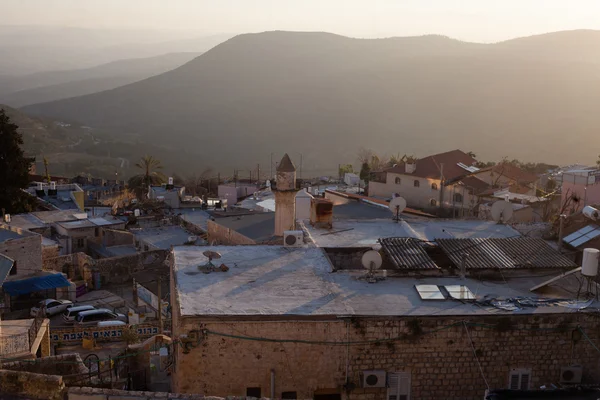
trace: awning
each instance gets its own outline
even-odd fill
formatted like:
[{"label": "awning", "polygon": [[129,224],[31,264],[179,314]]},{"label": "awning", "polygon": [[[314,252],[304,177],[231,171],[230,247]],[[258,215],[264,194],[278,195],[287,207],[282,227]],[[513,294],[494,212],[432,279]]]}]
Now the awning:
[{"label": "awning", "polygon": [[15,281],[5,282],[2,287],[5,293],[14,296],[51,289],[63,287],[68,287],[70,284],[68,280],[60,273],[40,277],[36,277]]}]

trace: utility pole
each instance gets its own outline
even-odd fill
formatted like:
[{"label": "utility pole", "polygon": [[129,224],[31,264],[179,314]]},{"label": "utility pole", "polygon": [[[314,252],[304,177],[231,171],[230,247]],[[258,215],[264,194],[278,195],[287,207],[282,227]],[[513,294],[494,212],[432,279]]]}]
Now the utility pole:
[{"label": "utility pole", "polygon": [[300,167],[299,171],[300,179],[302,178],[302,170],[303,160],[303,156],[301,152],[300,155]]},{"label": "utility pole", "polygon": [[270,172],[269,179],[272,179],[273,177],[272,169],[273,165],[273,154],[271,151],[270,158]]},{"label": "utility pole", "polygon": [[162,277],[160,276],[158,277],[157,286],[158,307],[158,314],[159,330],[159,334],[163,334],[163,326],[162,305],[161,289],[162,281]]},{"label": "utility pole", "polygon": [[260,188],[260,164],[257,164],[257,188]]}]

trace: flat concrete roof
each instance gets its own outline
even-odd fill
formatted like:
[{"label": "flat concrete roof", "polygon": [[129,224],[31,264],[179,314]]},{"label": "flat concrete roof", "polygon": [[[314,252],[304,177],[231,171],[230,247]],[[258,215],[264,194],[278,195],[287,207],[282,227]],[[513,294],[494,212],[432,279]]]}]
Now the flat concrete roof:
[{"label": "flat concrete roof", "polygon": [[468,220],[431,220],[407,218],[403,221],[395,222],[390,218],[389,219],[343,220],[335,220],[332,229],[316,228],[307,221],[302,222],[315,244],[320,247],[362,247],[376,245],[379,238],[398,237],[409,237],[433,242],[437,239],[466,238],[505,238],[521,236],[518,232],[509,226],[498,224],[492,221]]},{"label": "flat concrete roof", "polygon": [[[194,235],[179,226],[163,226],[165,227],[149,228],[145,228],[131,231],[135,236],[137,241],[142,241],[157,249],[169,250],[173,246],[183,245],[187,242],[189,237]],[[200,244],[204,242],[199,238],[196,243]]]},{"label": "flat concrete roof", "polygon": [[201,229],[205,232],[208,230],[207,223],[210,218],[210,214],[204,210],[198,209],[189,209],[180,209],[176,211],[181,213],[181,218],[185,221],[192,224]]},{"label": "flat concrete roof", "polygon": [[58,222],[73,221],[79,219],[74,216],[74,214],[83,214],[83,212],[77,209],[71,209],[67,210],[47,211],[36,212],[30,213],[34,216],[46,224]]},{"label": "flat concrete roof", "polygon": [[39,228],[43,228],[47,225],[42,221],[34,215],[29,213],[27,214],[23,214],[11,215],[11,221],[8,225],[12,227],[16,227],[27,230]]},{"label": "flat concrete roof", "polygon": [[26,237],[31,235],[29,235],[21,234],[12,230],[8,229],[4,227],[0,226],[0,243],[10,240],[19,239]]},{"label": "flat concrete roof", "polygon": [[82,219],[84,220],[79,220],[64,222],[60,222],[57,224],[67,229],[91,228],[96,226],[95,224],[87,219]]},{"label": "flat concrete roof", "polygon": [[235,231],[258,243],[270,241],[274,238],[275,220],[275,212],[264,212],[260,213],[215,218],[214,222],[225,227]]},{"label": "flat concrete roof", "polygon": [[[563,279],[553,286],[536,293],[529,292],[530,288],[549,279],[547,273],[536,276],[508,277],[504,280],[483,282],[475,279],[452,277],[390,277],[376,283],[369,283],[362,279],[366,271],[333,271],[323,249],[315,248],[294,248],[255,245],[251,246],[220,246],[200,247],[178,246],[173,249],[176,292],[181,316],[354,316],[393,316],[464,315],[553,313],[577,312],[581,304],[572,302],[523,308],[515,311],[484,304],[473,304],[465,301],[453,300],[448,296],[442,300],[422,300],[414,285],[466,285],[478,300],[509,299],[519,297],[539,299],[566,299],[574,297],[564,289],[570,283]],[[219,252],[222,257],[212,262],[217,265],[224,264],[230,268],[227,272],[217,271],[206,274],[197,269],[209,261],[202,253],[207,250]]]}]

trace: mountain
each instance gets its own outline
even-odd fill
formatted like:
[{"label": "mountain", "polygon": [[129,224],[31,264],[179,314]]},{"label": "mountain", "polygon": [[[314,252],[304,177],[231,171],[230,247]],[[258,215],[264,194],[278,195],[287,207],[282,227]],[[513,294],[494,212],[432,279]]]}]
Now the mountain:
[{"label": "mountain", "polygon": [[600,115],[596,109],[600,101],[600,57],[595,50],[600,47],[600,31],[574,31],[556,33],[492,44],[467,43],[440,36],[379,39],[355,39],[324,33],[270,32],[237,36],[176,69],[145,80],[100,93],[25,107],[26,112],[81,121],[87,125],[118,132],[137,133],[156,145],[166,144],[198,155],[198,162],[224,170],[266,164],[270,153],[302,154],[305,175],[337,171],[337,163],[354,162],[360,146],[391,154],[404,153],[422,156],[456,148],[473,151],[483,160],[497,160],[503,157],[558,163],[595,160],[599,151],[588,144],[595,142],[600,123]]},{"label": "mountain", "polygon": [[140,30],[92,29],[65,27],[17,26],[0,26],[0,74],[19,76],[46,71],[83,69],[118,60],[159,56],[167,53],[190,52],[203,52],[234,36],[229,34],[206,35],[200,36],[197,32],[174,30]]},{"label": "mountain", "polygon": [[146,58],[120,60],[86,69],[42,72],[18,77],[0,77],[0,102],[16,107],[34,103],[45,102],[84,95],[111,89],[166,72],[180,66],[198,56],[200,53],[170,53],[159,56]]}]

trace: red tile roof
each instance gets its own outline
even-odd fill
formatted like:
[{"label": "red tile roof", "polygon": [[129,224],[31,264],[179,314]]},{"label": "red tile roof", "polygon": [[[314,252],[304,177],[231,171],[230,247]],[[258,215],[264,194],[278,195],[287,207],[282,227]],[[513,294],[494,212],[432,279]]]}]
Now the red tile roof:
[{"label": "red tile roof", "polygon": [[532,183],[538,180],[538,178],[536,175],[523,170],[509,163],[499,163],[499,164],[486,168],[482,169],[481,171],[491,171],[495,174],[503,176],[516,181],[519,183],[524,184]]},{"label": "red tile roof", "polygon": [[396,166],[385,170],[385,172],[416,176],[416,177],[440,179],[441,173],[441,166],[443,163],[443,175],[446,180],[451,180],[472,173],[457,165],[458,163],[462,163],[470,167],[477,161],[459,149],[447,152],[433,155],[420,159],[416,160],[416,170],[412,173],[405,173],[405,162],[401,162]]}]

